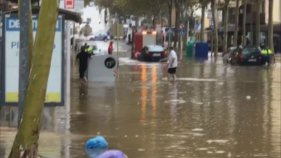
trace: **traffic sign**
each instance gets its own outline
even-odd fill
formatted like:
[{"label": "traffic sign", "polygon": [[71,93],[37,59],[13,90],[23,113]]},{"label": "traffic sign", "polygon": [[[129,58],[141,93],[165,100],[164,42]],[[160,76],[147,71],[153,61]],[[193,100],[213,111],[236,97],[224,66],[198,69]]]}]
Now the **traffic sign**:
[{"label": "traffic sign", "polygon": [[65,9],[74,9],[74,0],[66,0],[64,1],[65,5]]},{"label": "traffic sign", "polygon": [[113,82],[115,81],[118,63],[118,61],[117,57],[110,55],[97,55],[91,57],[93,58],[89,59],[88,70],[88,81],[108,82]]},{"label": "traffic sign", "polygon": [[116,64],[116,60],[114,58],[110,57],[106,58],[104,63],[106,68],[110,69],[114,68]]},{"label": "traffic sign", "polygon": [[124,36],[123,25],[122,24],[118,24],[116,23],[112,25],[111,28],[111,32],[114,37],[117,37],[117,39]]}]

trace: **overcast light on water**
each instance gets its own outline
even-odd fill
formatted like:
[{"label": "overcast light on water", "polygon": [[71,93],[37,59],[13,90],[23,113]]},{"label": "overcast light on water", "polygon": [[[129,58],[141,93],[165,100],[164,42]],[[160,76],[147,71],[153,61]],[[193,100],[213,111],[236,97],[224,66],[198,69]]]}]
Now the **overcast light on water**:
[{"label": "overcast light on water", "polygon": [[[125,152],[129,158],[280,158],[281,152],[281,70],[280,57],[274,65],[269,67],[263,66],[233,66],[223,64],[220,57],[216,60],[210,58],[205,61],[197,61],[192,59],[184,58],[180,62],[177,72],[178,79],[174,82],[167,81],[166,74],[161,63],[142,62],[130,59],[130,46],[120,40],[120,49],[124,50],[119,60],[119,69],[115,82],[93,82],[81,83],[78,77],[77,65],[73,64],[73,69],[71,77],[70,105],[54,107],[45,107],[42,116],[42,128],[39,143],[39,155],[45,158],[87,158],[84,148],[85,142],[96,135],[102,135],[108,140],[110,149],[119,149]],[[17,130],[17,123],[18,109],[14,106],[2,106],[0,110],[0,158],[7,158]],[[94,31],[104,30],[105,25],[96,7],[88,7],[84,9],[83,19],[92,18],[91,25]]]}]

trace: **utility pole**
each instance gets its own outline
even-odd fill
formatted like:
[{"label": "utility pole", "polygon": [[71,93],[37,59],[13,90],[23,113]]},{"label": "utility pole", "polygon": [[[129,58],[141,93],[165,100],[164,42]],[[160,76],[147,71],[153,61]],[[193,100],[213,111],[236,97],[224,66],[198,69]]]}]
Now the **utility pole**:
[{"label": "utility pole", "polygon": [[28,56],[29,50],[29,23],[30,11],[31,3],[30,5],[30,0],[20,0],[19,18],[20,22],[20,42],[19,61],[19,95],[18,106],[19,110],[18,121],[18,127],[19,125],[20,127],[23,110],[24,103],[28,84],[29,76],[29,60]]}]

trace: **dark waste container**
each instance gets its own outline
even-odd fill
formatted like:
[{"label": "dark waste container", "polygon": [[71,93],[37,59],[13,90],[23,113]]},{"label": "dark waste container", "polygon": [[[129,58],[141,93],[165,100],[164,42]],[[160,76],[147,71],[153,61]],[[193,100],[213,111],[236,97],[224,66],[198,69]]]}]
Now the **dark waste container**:
[{"label": "dark waste container", "polygon": [[208,43],[204,42],[198,42],[197,44],[196,42],[195,51],[195,57],[196,59],[207,60],[208,58]]},{"label": "dark waste container", "polygon": [[186,47],[186,55],[188,58],[192,58],[193,57],[194,47],[194,41],[188,41]]}]

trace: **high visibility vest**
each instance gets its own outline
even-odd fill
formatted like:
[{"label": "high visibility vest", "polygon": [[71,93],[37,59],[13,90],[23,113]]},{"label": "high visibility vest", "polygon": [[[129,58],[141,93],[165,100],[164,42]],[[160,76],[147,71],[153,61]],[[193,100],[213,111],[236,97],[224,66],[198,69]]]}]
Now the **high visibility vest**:
[{"label": "high visibility vest", "polygon": [[263,49],[261,52],[261,54],[265,56],[268,55],[272,55],[272,51],[269,49]]},{"label": "high visibility vest", "polygon": [[93,49],[94,50],[92,46],[89,46],[88,49],[87,47],[85,51],[90,54],[93,53]]}]

